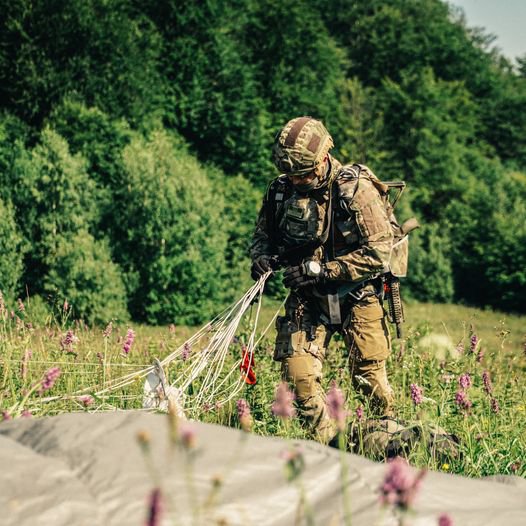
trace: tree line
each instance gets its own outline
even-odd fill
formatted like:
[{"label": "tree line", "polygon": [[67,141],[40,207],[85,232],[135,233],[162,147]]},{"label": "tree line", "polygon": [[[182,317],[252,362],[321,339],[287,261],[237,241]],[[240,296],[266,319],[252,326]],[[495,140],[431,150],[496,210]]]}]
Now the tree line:
[{"label": "tree line", "polygon": [[492,47],[492,37],[468,27],[462,13],[441,0],[315,0],[306,3],[287,0],[212,0],[202,1],[155,0],[3,0],[0,23],[0,158],[0,247],[2,258],[0,289],[10,299],[29,294],[60,302],[66,297],[80,316],[93,323],[130,318],[151,323],[200,323],[233,299],[249,284],[247,248],[262,192],[276,172],[269,157],[274,135],[289,118],[305,114],[322,119],[334,137],[339,160],[367,163],[383,180],[403,179],[409,185],[398,214],[403,218],[416,215],[423,227],[413,235],[407,291],[416,299],[427,301],[455,301],[525,312],[526,266],[526,55],[513,65]]}]

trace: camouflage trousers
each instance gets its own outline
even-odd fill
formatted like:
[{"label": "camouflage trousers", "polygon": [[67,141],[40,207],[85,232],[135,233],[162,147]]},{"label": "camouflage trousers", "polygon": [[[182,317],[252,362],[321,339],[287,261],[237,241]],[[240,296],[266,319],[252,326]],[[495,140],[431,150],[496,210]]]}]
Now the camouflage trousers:
[{"label": "camouflage trousers", "polygon": [[393,391],[388,381],[386,371],[386,361],[390,352],[390,339],[383,309],[378,298],[372,295],[350,305],[342,325],[336,328],[324,323],[319,316],[320,308],[317,299],[302,301],[292,293],[287,299],[285,316],[278,317],[276,324],[277,333],[274,354],[274,359],[282,363],[282,378],[294,386],[299,416],[309,428],[316,439],[327,444],[337,433],[335,422],[330,417],[328,413],[325,393],[322,387],[322,368],[327,348],[334,331],[343,333],[344,341],[349,352],[349,370],[354,388],[369,399],[369,409],[376,416],[388,416],[392,415]]}]

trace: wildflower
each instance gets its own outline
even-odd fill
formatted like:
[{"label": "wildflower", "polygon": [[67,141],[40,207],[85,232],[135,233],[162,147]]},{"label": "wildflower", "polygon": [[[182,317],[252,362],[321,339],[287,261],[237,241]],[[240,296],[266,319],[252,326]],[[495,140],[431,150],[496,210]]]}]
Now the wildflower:
[{"label": "wildflower", "polygon": [[41,387],[39,391],[40,394],[52,388],[59,377],[61,373],[60,367],[53,367],[48,369],[44,375],[43,381],[42,379],[41,383]]},{"label": "wildflower", "polygon": [[482,376],[484,388],[484,391],[490,396],[493,390],[493,389],[490,377],[490,373],[487,370],[483,372]]},{"label": "wildflower", "polygon": [[159,488],[154,488],[150,495],[148,511],[148,516],[146,522],[146,526],[160,526],[160,518],[162,510],[161,501],[161,492]]},{"label": "wildflower", "polygon": [[83,396],[79,396],[77,399],[84,407],[88,407],[94,403],[94,398],[90,395],[81,395]]},{"label": "wildflower", "polygon": [[196,434],[194,429],[187,425],[181,425],[179,428],[179,438],[181,443],[186,450],[190,450],[195,449],[196,443]]},{"label": "wildflower", "polygon": [[510,470],[512,473],[516,473],[520,468],[521,467],[521,463],[519,462],[515,462],[510,465]]},{"label": "wildflower", "polygon": [[305,461],[302,448],[296,447],[293,449],[289,449],[282,452],[280,456],[285,460],[285,464],[286,476],[289,482],[294,480],[300,476],[303,471],[305,467]]},{"label": "wildflower", "polygon": [[12,418],[11,414],[7,411],[3,410],[1,414],[2,416],[2,421],[7,421],[12,419]]},{"label": "wildflower", "polygon": [[411,398],[415,406],[416,406],[422,403],[423,399],[423,389],[416,384],[411,384],[410,389],[411,394]]},{"label": "wildflower", "polygon": [[63,305],[63,311],[66,312],[69,310],[70,306],[67,300],[68,299],[65,299]]},{"label": "wildflower", "polygon": [[213,406],[209,402],[205,402],[202,406],[202,411],[206,413],[207,413],[211,411]]},{"label": "wildflower", "polygon": [[445,464],[442,464],[441,468],[443,469],[441,470],[448,471],[450,467],[451,466],[447,463],[444,463]]},{"label": "wildflower", "polygon": [[444,513],[440,515],[438,519],[438,526],[453,526],[453,522],[451,518],[448,514]]},{"label": "wildflower", "polygon": [[243,399],[240,399],[236,402],[238,417],[242,429],[246,432],[250,432],[252,425],[252,419],[249,405],[247,401]]},{"label": "wildflower", "polygon": [[466,392],[463,390],[459,390],[456,394],[455,398],[455,402],[459,407],[460,409],[465,411],[469,410],[472,406],[472,402],[468,399]]},{"label": "wildflower", "polygon": [[480,339],[477,335],[473,333],[471,336],[470,341],[470,351],[471,353],[475,353],[477,350],[478,346],[480,343]]},{"label": "wildflower", "polygon": [[330,416],[336,423],[339,431],[344,431],[346,424],[347,412],[344,408],[345,399],[342,391],[337,387],[335,382],[332,382],[331,388],[330,388],[326,399],[328,412]]},{"label": "wildflower", "polygon": [[24,418],[31,418],[33,416],[31,411],[26,409],[22,411],[21,416]]},{"label": "wildflower", "polygon": [[461,388],[461,389],[465,391],[471,387],[472,383],[469,373],[465,373],[459,376],[459,384]]},{"label": "wildflower", "polygon": [[476,359],[477,363],[481,363],[484,357],[485,351],[485,349],[481,347],[480,348],[477,354]]},{"label": "wildflower", "polygon": [[20,369],[22,379],[25,380],[27,376],[28,364],[28,363],[32,356],[32,352],[30,349],[26,349],[23,356],[21,363],[21,371]]},{"label": "wildflower", "polygon": [[380,488],[380,500],[383,505],[390,505],[405,510],[409,509],[415,498],[420,488],[422,480],[426,472],[424,469],[415,474],[406,461],[400,457],[396,457],[388,463],[384,480]]},{"label": "wildflower", "polygon": [[185,361],[189,358],[191,351],[191,345],[187,342],[185,342],[182,352],[181,357],[182,360]]},{"label": "wildflower", "polygon": [[2,293],[0,290],[0,318],[5,319],[5,318],[7,314],[7,310],[5,305],[5,301]]},{"label": "wildflower", "polygon": [[498,402],[497,399],[492,397],[491,400],[490,404],[492,412],[496,414],[498,414],[500,411],[500,407]]},{"label": "wildflower", "polygon": [[363,420],[364,415],[364,411],[362,406],[358,406],[355,411],[355,413],[356,417],[359,422]]},{"label": "wildflower", "polygon": [[273,403],[271,408],[272,412],[275,416],[280,417],[285,419],[294,417],[295,413],[295,410],[293,406],[294,394],[289,388],[286,382],[280,382],[276,390],[275,399]]},{"label": "wildflower", "polygon": [[108,339],[111,335],[113,331],[113,324],[111,320],[107,325],[103,332],[103,338]]},{"label": "wildflower", "polygon": [[68,330],[67,333],[63,337],[60,342],[61,348],[63,351],[69,352],[73,352],[73,347],[78,343],[79,339],[74,333],[72,330]]},{"label": "wildflower", "polygon": [[135,332],[130,328],[129,328],[124,342],[122,350],[125,355],[128,355],[130,351],[135,338]]},{"label": "wildflower", "polygon": [[21,298],[18,298],[17,302],[18,306],[18,311],[21,312],[25,312],[25,307],[23,302]]}]

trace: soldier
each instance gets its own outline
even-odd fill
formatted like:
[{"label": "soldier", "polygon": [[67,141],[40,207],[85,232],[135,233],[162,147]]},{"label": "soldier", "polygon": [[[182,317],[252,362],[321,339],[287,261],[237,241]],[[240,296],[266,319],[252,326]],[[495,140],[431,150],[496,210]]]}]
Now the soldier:
[{"label": "soldier", "polygon": [[276,137],[273,149],[274,162],[282,174],[271,182],[265,195],[251,246],[252,278],[257,279],[269,270],[284,267],[284,285],[291,290],[285,305],[285,315],[277,319],[274,359],[281,362],[283,377],[294,386],[299,413],[317,440],[327,444],[337,433],[336,426],[328,414],[325,394],[321,384],[322,366],[329,341],[335,332],[341,333],[349,352],[349,367],[354,387],[369,398],[371,409],[378,417],[392,414],[393,392],[386,375],[386,361],[390,352],[390,339],[382,303],[382,272],[387,268],[393,243],[393,233],[380,192],[386,189],[367,166],[356,164],[343,165],[328,153],[333,146],[332,137],[321,122],[311,117],[300,117],[289,121]]}]

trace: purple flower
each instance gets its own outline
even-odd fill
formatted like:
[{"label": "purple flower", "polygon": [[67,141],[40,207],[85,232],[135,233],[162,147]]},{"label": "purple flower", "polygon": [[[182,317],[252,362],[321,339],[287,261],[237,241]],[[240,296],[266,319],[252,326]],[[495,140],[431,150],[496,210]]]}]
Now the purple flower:
[{"label": "purple flower", "polygon": [[103,332],[103,338],[107,339],[108,338],[110,337],[113,331],[113,324],[111,320],[107,325]]},{"label": "purple flower", "polygon": [[405,460],[400,457],[396,457],[388,463],[384,480],[380,488],[381,493],[380,498],[381,503],[385,505],[391,505],[405,510],[409,509],[415,498],[420,488],[422,480],[426,472],[424,469],[416,473],[412,470]]},{"label": "purple flower", "polygon": [[500,411],[500,407],[498,402],[497,399],[492,397],[490,403],[492,412],[496,414],[498,414]]},{"label": "purple flower", "polygon": [[289,482],[299,477],[303,471],[305,467],[305,461],[303,451],[301,448],[296,446],[294,449],[290,449],[283,451],[280,456],[285,460],[286,476]]},{"label": "purple flower", "polygon": [[415,406],[420,405],[423,401],[423,389],[416,384],[411,384],[410,389],[411,398]]},{"label": "purple flower", "polygon": [[346,424],[347,412],[344,407],[345,399],[342,391],[337,387],[335,382],[333,381],[326,398],[328,412],[331,418],[335,421],[340,432],[345,430]]},{"label": "purple flower", "polygon": [[238,418],[242,429],[247,432],[250,431],[252,424],[252,419],[250,409],[248,402],[244,399],[239,399],[236,403]]},{"label": "purple flower", "polygon": [[41,387],[39,391],[40,394],[52,388],[59,377],[61,373],[60,367],[53,367],[48,369],[44,375],[43,381],[42,379],[41,383]]},{"label": "purple flower", "polygon": [[161,492],[159,488],[154,488],[150,495],[148,511],[148,516],[146,522],[146,526],[158,526],[161,524],[160,519],[162,511],[162,497]]},{"label": "purple flower", "polygon": [[135,332],[130,328],[129,328],[124,342],[122,350],[125,355],[128,355],[130,351],[135,338]]},{"label": "purple flower", "polygon": [[181,425],[179,429],[179,438],[182,444],[185,449],[190,450],[194,449],[196,445],[196,434],[195,430],[191,427],[187,425]]},{"label": "purple flower", "polygon": [[453,526],[453,522],[451,518],[448,514],[444,513],[440,515],[438,519],[438,526]]},{"label": "purple flower", "polygon": [[465,391],[471,387],[472,383],[469,373],[465,373],[459,376],[459,384],[461,388]]},{"label": "purple flower", "polygon": [[183,347],[181,358],[184,362],[185,361],[189,358],[191,351],[191,347],[189,343],[187,342],[186,342]]},{"label": "purple flower", "polygon": [[90,395],[83,395],[81,396],[80,396],[76,399],[85,407],[87,407],[93,404],[94,402],[94,398]]},{"label": "purple flower", "polygon": [[289,388],[287,382],[280,382],[276,390],[275,399],[273,403],[271,408],[272,412],[275,416],[280,417],[285,419],[294,417],[295,413],[295,410],[293,406],[294,394]]},{"label": "purple flower", "polygon": [[460,409],[464,411],[468,411],[472,406],[472,402],[468,399],[466,392],[463,390],[459,390],[456,394],[455,398],[455,402],[459,407]]},{"label": "purple flower", "polygon": [[484,390],[490,396],[493,390],[493,389],[489,371],[484,371],[482,375]]},{"label": "purple flower", "polygon": [[479,337],[475,334],[474,333],[471,335],[470,342],[470,351],[471,353],[475,353],[477,350],[480,341]]},{"label": "purple flower", "polygon": [[26,409],[22,411],[21,416],[24,418],[32,418],[32,412],[29,410]]},{"label": "purple flower", "polygon": [[7,411],[3,410],[1,413],[2,417],[2,421],[7,421],[12,419],[12,418],[11,414]]},{"label": "purple flower", "polygon": [[364,411],[362,406],[358,406],[355,411],[355,413],[356,417],[359,422],[362,421],[362,420],[364,416]]},{"label": "purple flower", "polygon": [[63,337],[60,342],[61,348],[64,351],[69,352],[73,352],[73,348],[75,344],[79,341],[78,337],[74,334],[72,330],[68,330],[66,334]]}]

